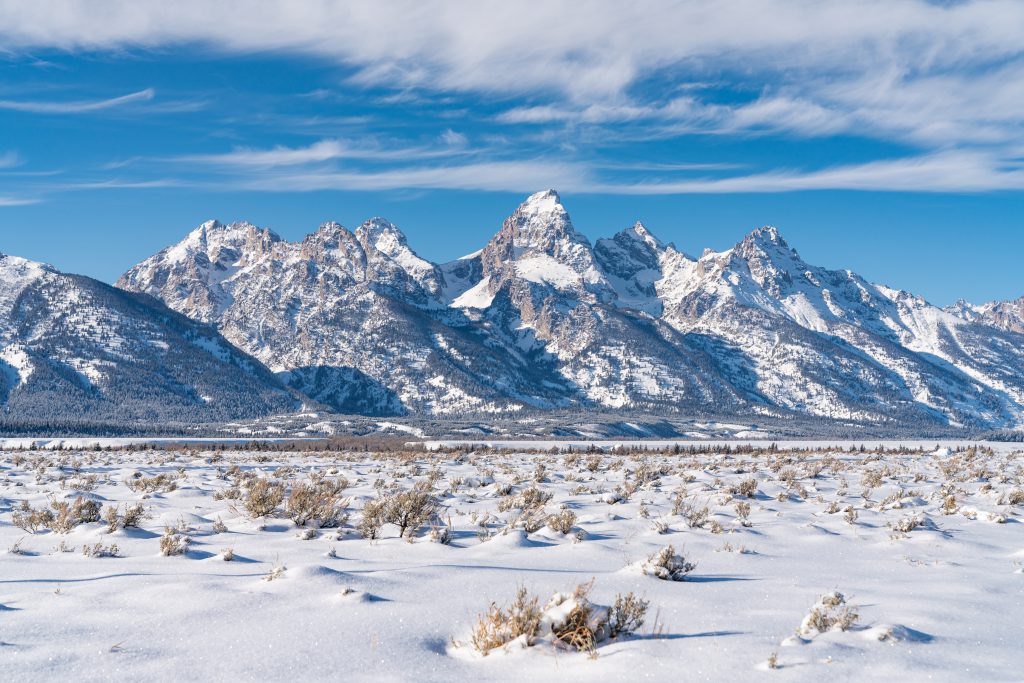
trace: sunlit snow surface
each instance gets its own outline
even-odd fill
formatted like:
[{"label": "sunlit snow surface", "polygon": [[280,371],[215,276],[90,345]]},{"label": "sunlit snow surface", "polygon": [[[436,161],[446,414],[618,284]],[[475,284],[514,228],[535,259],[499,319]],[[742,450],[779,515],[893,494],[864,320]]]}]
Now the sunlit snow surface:
[{"label": "sunlit snow surface", "polygon": [[[22,451],[0,453],[0,677],[4,680],[397,680],[443,681],[754,680],[1019,680],[1024,657],[1015,632],[1022,609],[1023,505],[1012,503],[1024,458],[1012,445],[993,445],[995,453],[970,456],[949,442],[902,454],[873,454],[816,444],[810,452],[791,455],[792,443],[750,455],[643,455],[526,453],[523,446],[490,452],[390,454],[203,451]],[[546,645],[479,655],[467,644],[471,627],[492,601],[508,602],[520,584],[545,599],[593,578],[593,600],[610,605],[616,594],[634,591],[651,601],[646,623],[636,635],[601,645],[595,658]],[[258,521],[245,517],[243,502],[226,496],[239,473],[251,473],[293,485],[315,474],[349,481],[350,519],[341,529],[322,529],[307,541],[283,511]],[[451,546],[432,542],[426,526],[408,543],[390,526],[372,543],[353,531],[378,486],[407,489],[436,470],[432,491],[455,532]],[[107,532],[104,522],[83,524],[67,534],[27,533],[10,523],[22,500],[37,508],[79,496],[122,507],[142,501],[150,514],[140,528]],[[554,495],[543,511],[573,510],[577,517],[572,534],[508,527],[516,512],[498,510],[502,486],[516,494],[531,485]],[[853,629],[797,637],[793,634],[822,593],[840,590],[860,614]],[[638,571],[638,563],[669,543],[698,565],[686,582],[661,581]],[[157,548],[165,526],[178,527],[193,540],[183,556],[163,557]],[[711,514],[703,528],[692,528],[672,507],[678,491]],[[175,488],[144,494],[124,485],[134,476],[169,476]],[[897,539],[889,526],[915,514],[928,522]],[[83,544],[118,545],[120,557],[83,557]],[[752,477],[758,489],[752,498],[729,491]],[[741,526],[735,505],[749,502],[751,527]],[[627,481],[638,486],[627,500],[610,504]],[[843,509],[854,506],[856,523],[845,522]],[[275,581],[264,580],[274,566],[285,568]],[[223,561],[223,549],[232,548],[235,561]],[[778,669],[766,671],[773,652]],[[218,518],[228,530],[214,533]]]}]

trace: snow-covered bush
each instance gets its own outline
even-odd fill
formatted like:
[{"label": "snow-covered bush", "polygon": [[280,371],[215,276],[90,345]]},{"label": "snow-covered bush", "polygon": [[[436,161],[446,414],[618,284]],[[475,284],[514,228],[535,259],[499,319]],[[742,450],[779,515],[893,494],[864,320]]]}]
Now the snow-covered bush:
[{"label": "snow-covered bush", "polygon": [[751,525],[749,518],[751,511],[751,507],[749,503],[741,500],[733,506],[742,527],[750,527]]},{"label": "snow-covered bush", "polygon": [[687,501],[684,494],[680,493],[674,500],[672,513],[682,517],[690,528],[703,528],[709,519],[710,511],[707,506],[698,506]]},{"label": "snow-covered bush", "polygon": [[914,514],[889,523],[889,526],[892,531],[891,535],[893,539],[908,537],[909,533],[918,528],[926,527],[931,523],[925,515],[919,514]]},{"label": "snow-covered bush", "polygon": [[437,503],[434,497],[425,490],[418,487],[411,490],[388,496],[384,500],[383,518],[385,522],[394,524],[399,527],[400,537],[411,537],[418,528],[430,520],[437,510]]},{"label": "snow-covered bush", "polygon": [[797,631],[798,635],[805,636],[835,630],[847,631],[859,620],[859,615],[855,607],[847,605],[845,596],[841,592],[836,591],[822,595],[822,596],[805,617]]},{"label": "snow-covered bush", "polygon": [[359,523],[356,528],[362,537],[372,540],[378,538],[380,530],[384,523],[384,515],[385,501],[381,499],[367,500],[364,505]]},{"label": "snow-covered bush", "polygon": [[632,591],[624,595],[617,594],[609,615],[609,637],[614,639],[621,635],[631,635],[643,625],[649,602],[638,597]]},{"label": "snow-covered bush", "polygon": [[557,646],[596,655],[597,645],[609,639],[632,634],[642,626],[649,603],[632,593],[617,595],[612,606],[597,605],[588,598],[593,585],[592,581],[578,586],[570,593],[555,593],[541,610],[538,606],[539,600],[524,588],[518,590],[515,600],[506,608],[500,608],[494,603],[479,619],[472,632],[471,641],[474,648],[485,655],[493,649],[516,642],[523,647],[528,647],[542,640]]},{"label": "snow-covered bush", "polygon": [[686,576],[696,568],[696,564],[685,560],[683,556],[676,553],[673,545],[668,545],[650,556],[641,566],[643,573],[663,580],[680,581],[685,580]]},{"label": "snow-covered bush", "polygon": [[572,593],[555,593],[545,606],[541,621],[545,630],[551,633],[555,641],[576,650],[594,654],[597,643],[609,637],[609,627],[610,611],[608,607],[593,604],[588,598],[592,583],[579,585]]},{"label": "snow-covered bush", "polygon": [[169,526],[165,526],[164,533],[160,540],[160,551],[163,556],[171,556],[184,554],[187,550],[192,539],[186,535],[179,533],[177,529]]},{"label": "snow-covered bush", "polygon": [[430,540],[445,545],[449,545],[454,537],[454,531],[450,516],[445,523],[441,523],[440,519],[436,519],[432,522],[430,532]]},{"label": "snow-covered bush", "polygon": [[736,485],[728,489],[729,493],[733,495],[741,495],[749,498],[753,498],[757,491],[757,479],[750,477],[741,481]]}]

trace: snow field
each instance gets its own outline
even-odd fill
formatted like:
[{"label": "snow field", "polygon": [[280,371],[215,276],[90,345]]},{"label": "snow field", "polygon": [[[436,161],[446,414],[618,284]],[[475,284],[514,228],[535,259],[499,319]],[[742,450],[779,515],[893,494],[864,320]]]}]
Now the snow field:
[{"label": "snow field", "polygon": [[[494,680],[741,680],[768,675],[780,679],[1018,680],[1024,656],[1014,633],[1022,605],[1024,454],[1010,446],[855,450],[781,445],[777,448],[710,446],[676,454],[655,452],[551,453],[517,451],[362,453],[214,450],[8,451],[0,455],[0,679],[161,680]],[[630,635],[602,632],[594,653],[580,652],[553,634],[575,606],[592,605],[595,632],[606,608],[629,592],[649,603],[642,625]],[[522,587],[544,613],[531,647],[523,637],[483,653],[473,647],[474,626],[492,605],[507,609]],[[400,499],[419,503],[405,507],[406,535],[381,511]],[[146,514],[135,526],[123,524],[139,503]]]}]

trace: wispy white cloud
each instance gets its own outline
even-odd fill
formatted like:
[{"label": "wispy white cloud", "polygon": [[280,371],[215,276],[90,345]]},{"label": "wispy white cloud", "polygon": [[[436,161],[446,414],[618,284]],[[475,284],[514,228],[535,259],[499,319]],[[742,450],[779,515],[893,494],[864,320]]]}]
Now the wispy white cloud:
[{"label": "wispy white cloud", "polygon": [[388,146],[377,143],[355,145],[340,139],[323,139],[304,147],[275,146],[269,149],[237,148],[227,153],[177,156],[172,161],[214,166],[233,167],[269,168],[295,166],[340,160],[376,160],[383,161],[439,157],[462,153],[465,138],[449,130],[442,137],[443,146]]},{"label": "wispy white cloud", "polygon": [[[212,178],[204,176],[179,180],[181,185],[195,187],[214,187],[221,190],[257,190],[267,192],[302,192],[327,190],[366,191],[425,189],[531,192],[543,186],[580,194],[657,195],[790,192],[812,190],[865,190],[889,192],[950,192],[969,193],[996,190],[1024,190],[1024,162],[1006,162],[988,153],[952,151],[830,167],[809,171],[796,169],[737,174],[738,166],[726,164],[690,164],[611,167],[550,158],[434,164],[402,164],[386,169],[295,166],[237,168]],[[607,176],[603,171],[639,170],[684,174],[682,179],[631,181]],[[111,184],[91,183],[88,187],[130,187],[128,183]],[[174,184],[166,180],[140,187]],[[716,173],[712,176],[693,175],[700,172]]]},{"label": "wispy white cloud", "polygon": [[40,203],[42,200],[31,198],[27,198],[4,196],[0,196],[0,207],[9,207],[29,205]]},{"label": "wispy white cloud", "polygon": [[951,192],[968,193],[998,190],[1024,190],[1024,164],[1007,163],[996,156],[975,152],[953,151],[903,158],[835,166],[811,171],[786,170],[711,178],[699,178],[680,181],[591,185],[586,191],[642,195],[786,192],[808,190],[866,190],[888,192]]},{"label": "wispy white cloud", "polygon": [[0,109],[47,114],[67,114],[91,112],[109,109],[137,102],[152,100],[155,96],[155,91],[152,87],[146,89],[118,97],[100,100],[76,101],[38,101],[16,100],[0,100]]},{"label": "wispy white cloud", "polygon": [[[1021,188],[1012,150],[1024,146],[1024,4],[1016,0],[984,0],[944,3],[921,0],[733,0],[654,3],[593,0],[584,12],[571,0],[537,2],[396,0],[385,4],[372,0],[253,3],[240,12],[235,4],[180,0],[172,5],[133,1],[0,0],[0,49],[118,50],[187,45],[215,53],[287,53],[316,56],[345,67],[351,84],[385,89],[378,101],[408,107],[465,92],[506,108],[492,117],[510,137],[500,155],[471,149],[462,132],[448,131],[437,140],[412,144],[364,144],[327,136],[306,146],[240,147],[224,153],[183,155],[172,160],[243,182],[270,184],[269,177],[295,189],[322,184],[341,187],[436,187],[525,190],[554,182],[529,179],[547,167],[566,189],[628,193],[763,192],[818,188],[974,191]],[[752,174],[723,174],[728,168],[679,168],[679,172],[715,171],[713,176],[617,184],[602,182],[603,162],[574,155],[581,141],[600,139],[606,129],[626,139],[703,135],[859,136],[893,141],[918,151],[910,156],[821,169],[780,168]],[[0,101],[0,108],[43,113],[89,112],[154,98],[152,88],[116,98],[84,102]],[[517,141],[546,135],[566,153],[554,166],[536,159],[538,146],[513,155]],[[306,98],[331,98],[331,91],[317,89]],[[733,97],[712,96],[721,83]],[[554,129],[572,131],[559,140]],[[315,116],[301,125],[323,123]]]},{"label": "wispy white cloud", "polygon": [[0,1],[0,39],[7,49],[46,47],[65,49],[117,49],[199,43],[217,51],[263,53],[274,50],[313,54],[356,68],[359,82],[441,90],[524,93],[545,90],[590,103],[621,95],[640,77],[657,70],[675,66],[702,76],[722,67],[741,68],[754,77],[768,70],[801,78],[809,74],[875,72],[892,66],[925,73],[1019,57],[1024,6],[1014,0],[946,3],[919,1],[864,0],[855,4],[839,0],[722,0],[712,3],[695,0],[656,4],[593,0],[585,13],[571,0],[510,3],[499,0],[452,2],[410,0],[382,3],[371,0],[252,3],[240,12],[236,4],[181,0],[171,5],[125,0],[38,0],[32,2]]},{"label": "wispy white cloud", "polygon": [[527,192],[539,187],[583,188],[589,184],[586,169],[578,164],[544,160],[492,162],[403,167],[377,171],[312,171],[236,178],[235,186],[266,191],[358,190],[369,191],[407,189],[434,189]]}]

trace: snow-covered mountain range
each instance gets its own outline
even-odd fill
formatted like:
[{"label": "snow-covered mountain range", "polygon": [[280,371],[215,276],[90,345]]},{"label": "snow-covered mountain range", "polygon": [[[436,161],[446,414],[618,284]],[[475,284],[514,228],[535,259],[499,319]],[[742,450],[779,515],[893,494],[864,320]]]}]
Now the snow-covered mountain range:
[{"label": "snow-covered mountain range", "polygon": [[870,283],[850,271],[831,271],[805,263],[773,227],[757,229],[729,250],[692,257],[659,240],[639,223],[595,244],[576,231],[556,192],[549,190],[529,196],[481,250],[450,263],[434,264],[416,255],[397,226],[377,217],[351,231],[329,222],[297,244],[247,223],[205,222],[181,241],[128,270],[116,286],[152,295],[189,318],[216,326],[228,341],[265,364],[293,388],[342,413],[448,415],[521,412],[526,409],[567,408],[706,414],[810,415],[848,421],[915,423],[975,427],[1018,427],[1024,424],[1024,301],[938,308],[909,293]]},{"label": "snow-covered mountain range", "polygon": [[0,253],[0,424],[34,425],[55,430],[78,429],[87,424],[172,423],[216,423],[246,415],[252,417],[295,410],[302,402],[259,362],[227,342],[212,326],[199,323],[172,311],[152,298],[127,292],[82,276],[63,274],[49,266]]}]

